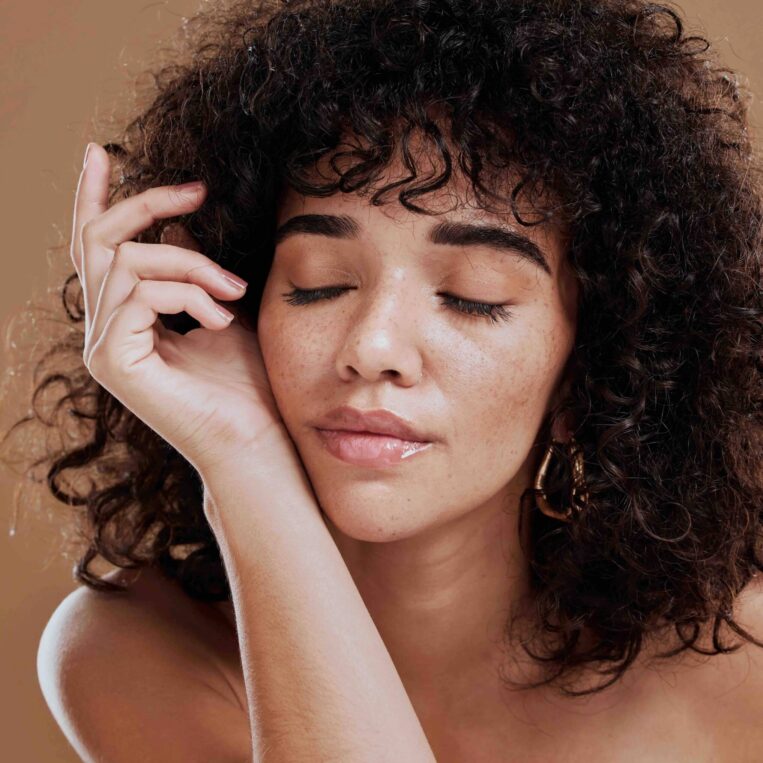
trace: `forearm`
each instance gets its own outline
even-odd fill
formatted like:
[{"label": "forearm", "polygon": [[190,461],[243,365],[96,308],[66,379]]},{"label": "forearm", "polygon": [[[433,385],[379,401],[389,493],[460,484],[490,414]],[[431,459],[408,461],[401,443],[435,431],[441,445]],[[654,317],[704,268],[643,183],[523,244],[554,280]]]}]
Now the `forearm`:
[{"label": "forearm", "polygon": [[296,485],[293,472],[274,460],[272,470],[262,464],[273,456],[252,454],[250,464],[238,460],[231,469],[205,475],[206,500],[212,500],[219,519],[220,546],[230,582],[237,624],[256,762],[345,761],[356,763],[406,760],[415,763],[436,760],[386,647],[321,516],[308,481]]}]

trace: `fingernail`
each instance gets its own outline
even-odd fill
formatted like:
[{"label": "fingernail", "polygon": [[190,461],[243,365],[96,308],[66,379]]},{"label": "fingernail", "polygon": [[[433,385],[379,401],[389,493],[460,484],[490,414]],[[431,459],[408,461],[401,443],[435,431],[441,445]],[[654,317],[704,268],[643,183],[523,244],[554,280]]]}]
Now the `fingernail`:
[{"label": "fingernail", "polygon": [[235,316],[224,308],[218,305],[215,305],[215,309],[218,314],[222,319],[226,321],[231,321],[233,318]]},{"label": "fingernail", "polygon": [[225,272],[220,272],[219,275],[223,278],[225,282],[240,290],[245,290],[247,286],[247,282],[242,280],[237,277],[230,275]]},{"label": "fingernail", "polygon": [[86,149],[83,162],[83,169],[87,166],[88,157],[92,143],[88,143]]},{"label": "fingernail", "polygon": [[195,181],[179,185],[175,187],[177,191],[193,194],[200,192],[204,187],[203,181]]}]

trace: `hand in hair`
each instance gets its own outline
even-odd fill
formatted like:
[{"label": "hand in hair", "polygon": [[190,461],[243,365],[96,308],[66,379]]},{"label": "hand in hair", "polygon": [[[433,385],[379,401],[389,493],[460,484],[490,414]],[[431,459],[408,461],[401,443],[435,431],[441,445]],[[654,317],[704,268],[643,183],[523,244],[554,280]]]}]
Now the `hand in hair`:
[{"label": "hand in hair", "polygon": [[[80,179],[75,202],[71,256],[84,291],[86,321],[83,359],[92,377],[201,471],[244,449],[274,429],[285,434],[263,363],[256,333],[225,317],[215,299],[229,301],[239,299],[246,291],[225,279],[228,272],[200,252],[174,245],[139,243],[129,240],[158,219],[189,213],[200,206],[206,194],[203,184],[196,189],[180,186],[154,187],[107,207],[110,160],[106,150],[92,143]],[[157,319],[159,314],[177,314],[184,310],[202,325],[183,335],[169,330]]]}]

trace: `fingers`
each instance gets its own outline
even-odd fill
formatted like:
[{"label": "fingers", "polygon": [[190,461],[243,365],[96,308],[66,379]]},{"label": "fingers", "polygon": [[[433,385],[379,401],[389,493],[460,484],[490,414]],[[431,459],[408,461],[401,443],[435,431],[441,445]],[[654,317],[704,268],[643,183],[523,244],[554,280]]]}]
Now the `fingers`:
[{"label": "fingers", "polygon": [[122,200],[89,222],[83,231],[83,238],[85,245],[91,244],[113,251],[117,245],[131,239],[160,219],[177,216],[191,211],[199,206],[206,193],[204,185],[192,183],[178,186],[162,186],[151,188],[132,197]]},{"label": "fingers", "polygon": [[[110,173],[110,160],[108,155],[98,144],[90,143],[87,149],[77,188],[74,207],[70,254],[76,271],[82,285],[86,317],[90,314],[88,299],[92,300],[92,289],[88,290],[85,277],[82,251],[81,232],[84,225],[106,210],[107,206],[109,177]],[[88,164],[90,169],[88,174]]]},{"label": "fingers", "polygon": [[107,209],[111,169],[109,154],[97,143],[92,143],[79,181],[75,203],[72,239],[72,259],[83,286],[86,318],[86,337],[89,333],[100,288],[117,246],[130,239],[160,219],[189,213],[198,207],[205,197],[205,187],[197,185],[195,191],[185,186],[160,186],[120,201]]},{"label": "fingers", "polygon": [[143,244],[129,241],[117,246],[98,295],[90,333],[86,337],[86,343],[97,341],[111,315],[117,307],[125,301],[139,281],[146,279],[160,281],[181,281],[195,284],[222,300],[234,300],[243,296],[246,287],[241,288],[229,280],[227,271],[201,253],[166,244]]},{"label": "fingers", "polygon": [[[97,144],[88,144],[76,192],[73,217],[73,226],[71,240],[71,257],[78,275],[82,275],[82,260],[80,234],[81,227],[89,220],[106,210],[108,194],[108,184],[110,165],[109,155]],[[91,166],[91,171],[85,183],[85,171],[89,162]],[[92,170],[92,164],[99,164],[103,167],[100,172]]]},{"label": "fingers", "polygon": [[197,285],[170,281],[139,280],[133,287],[127,298],[111,312],[106,321],[102,332],[92,344],[86,345],[83,359],[87,368],[97,380],[117,378],[153,356],[155,362],[159,356],[155,353],[154,328],[159,313],[176,314],[185,311],[207,328],[219,330],[229,325],[231,319],[222,316],[220,308],[203,288]]}]

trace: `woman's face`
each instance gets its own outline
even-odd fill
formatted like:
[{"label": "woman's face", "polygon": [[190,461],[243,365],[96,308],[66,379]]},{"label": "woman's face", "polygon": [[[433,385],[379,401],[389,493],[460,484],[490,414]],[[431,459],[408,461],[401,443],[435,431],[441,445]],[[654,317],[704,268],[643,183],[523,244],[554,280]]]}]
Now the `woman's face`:
[{"label": "woman's face", "polygon": [[[462,204],[438,217],[412,214],[396,201],[377,208],[353,193],[322,198],[305,197],[290,189],[281,199],[277,227],[299,215],[322,215],[351,218],[350,224],[337,226],[326,220],[311,232],[291,232],[278,241],[258,317],[258,338],[276,402],[325,514],[346,535],[361,540],[380,542],[411,536],[462,516],[488,503],[497,506],[529,485],[537,457],[531,450],[542,420],[553,402],[574,340],[577,296],[576,281],[566,265],[564,236],[555,227],[521,227],[511,216],[493,216]],[[430,447],[392,466],[376,468],[348,463],[329,452],[315,425],[329,410],[346,405],[365,410],[387,408],[436,438]],[[528,252],[534,245],[550,273],[528,254],[487,244],[447,244],[430,241],[429,230],[448,222],[495,226],[529,239]],[[445,294],[476,302],[506,304],[507,319],[467,315],[446,304]],[[294,287],[307,290],[336,286],[349,287],[337,296],[301,305],[287,302]],[[423,202],[429,209],[452,208],[453,197],[465,188],[454,180],[441,194],[428,194]]]}]

